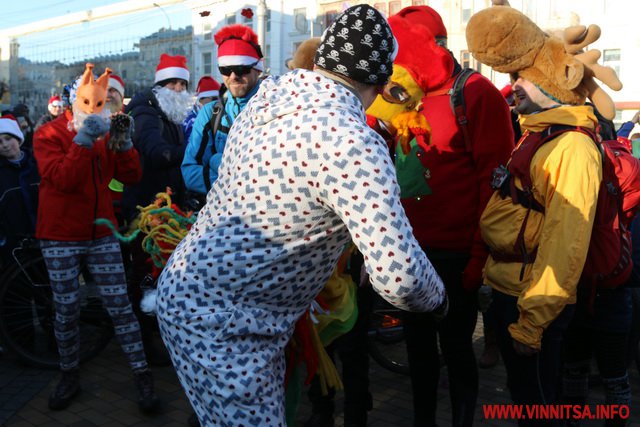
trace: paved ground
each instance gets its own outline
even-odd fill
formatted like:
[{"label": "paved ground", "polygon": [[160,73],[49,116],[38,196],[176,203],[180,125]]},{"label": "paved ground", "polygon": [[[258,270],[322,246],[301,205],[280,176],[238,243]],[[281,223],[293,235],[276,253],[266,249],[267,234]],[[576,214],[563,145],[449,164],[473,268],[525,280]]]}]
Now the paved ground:
[{"label": "paved ground", "polygon": [[[162,413],[150,418],[139,413],[136,403],[136,391],[123,355],[114,339],[100,356],[82,366],[81,377],[83,392],[67,411],[53,413],[47,409],[47,396],[57,380],[55,372],[26,368],[6,358],[0,358],[0,425],[15,427],[57,427],[61,426],[82,427],[105,426],[155,426],[184,427],[191,410],[172,368],[154,368],[158,392],[165,404]],[[374,408],[370,415],[370,427],[402,426],[411,427],[411,398],[408,378],[382,369],[372,361],[371,377]],[[502,366],[480,371],[480,396],[475,425],[486,426],[516,425],[505,421],[484,420],[480,404],[487,403],[495,404],[510,403],[505,387],[505,373]],[[632,386],[635,397],[632,406],[632,417],[628,425],[640,427],[640,376],[637,371],[632,370]],[[443,427],[451,424],[446,380],[442,378],[439,402],[439,425]],[[302,404],[298,416],[298,427],[310,414],[309,404]],[[601,390],[594,388],[591,394],[591,403],[603,402]],[[340,392],[337,401],[337,413],[336,426],[342,426],[341,410],[342,402]],[[476,349],[480,351],[479,326],[476,332]],[[593,422],[583,424],[595,426],[601,424]]]}]

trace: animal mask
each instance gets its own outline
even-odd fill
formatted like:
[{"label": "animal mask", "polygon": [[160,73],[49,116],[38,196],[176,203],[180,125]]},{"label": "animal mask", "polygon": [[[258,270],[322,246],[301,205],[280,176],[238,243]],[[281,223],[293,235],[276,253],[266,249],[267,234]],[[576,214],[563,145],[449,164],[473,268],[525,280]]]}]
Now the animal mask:
[{"label": "animal mask", "polygon": [[106,68],[104,73],[96,80],[94,80],[93,71],[94,65],[87,62],[86,67],[79,86],[76,91],[76,98],[74,102],[74,108],[78,111],[88,114],[98,114],[104,109],[108,88],[109,80],[109,76],[112,72],[111,68]]},{"label": "animal mask", "polygon": [[[367,114],[392,124],[397,130],[399,141],[405,153],[410,149],[409,143],[413,135],[430,133],[430,128],[424,116],[417,111],[421,101],[425,94],[439,88],[450,79],[453,69],[453,60],[447,50],[436,45],[435,38],[426,26],[412,22],[400,15],[394,15],[388,19],[389,24],[398,43],[398,54],[394,61],[393,73],[382,95],[378,95],[375,101],[367,110]],[[418,50],[421,55],[415,55]]]},{"label": "animal mask", "polygon": [[549,96],[564,104],[575,105],[583,104],[588,96],[604,117],[611,119],[616,115],[612,99],[595,83],[594,76],[614,90],[620,90],[622,86],[615,73],[612,69],[596,64],[601,52],[594,49],[582,54],[581,49],[600,38],[600,28],[594,25],[587,28],[583,26],[567,28],[564,33],[564,40],[547,34],[521,12],[508,6],[494,6],[474,14],[467,25],[466,34],[469,50],[478,61],[490,66],[496,71],[518,75],[535,84]]}]

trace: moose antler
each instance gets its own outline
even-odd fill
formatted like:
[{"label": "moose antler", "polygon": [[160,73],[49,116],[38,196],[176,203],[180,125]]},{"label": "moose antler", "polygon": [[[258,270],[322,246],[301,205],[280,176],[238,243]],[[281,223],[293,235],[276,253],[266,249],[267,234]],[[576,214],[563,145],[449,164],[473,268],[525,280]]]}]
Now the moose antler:
[{"label": "moose antler", "polygon": [[622,89],[622,84],[615,72],[611,67],[606,67],[601,65],[597,62],[601,55],[600,51],[596,49],[590,50],[585,52],[583,49],[600,38],[601,30],[599,26],[591,24],[588,28],[582,25],[569,27],[565,29],[563,35],[566,52],[574,55],[576,59],[583,63],[585,70],[581,84],[586,90],[587,95],[601,114],[607,119],[612,120],[615,116],[615,105],[611,97],[596,83],[595,79],[597,79],[613,90],[618,91]]}]

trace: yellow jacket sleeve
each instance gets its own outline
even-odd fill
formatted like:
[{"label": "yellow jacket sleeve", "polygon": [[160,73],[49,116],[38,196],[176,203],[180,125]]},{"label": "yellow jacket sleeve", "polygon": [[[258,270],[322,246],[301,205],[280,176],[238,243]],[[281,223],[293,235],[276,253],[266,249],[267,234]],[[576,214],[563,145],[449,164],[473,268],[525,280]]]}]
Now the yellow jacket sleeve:
[{"label": "yellow jacket sleeve", "polygon": [[542,146],[533,157],[531,165],[531,176],[537,200],[544,200],[545,211],[536,259],[531,268],[531,280],[519,297],[518,304],[520,315],[518,322],[510,325],[509,330],[513,339],[535,348],[540,348],[543,331],[560,313],[567,304],[575,303],[576,289],[587,255],[602,174],[602,159],[594,143],[586,135],[575,132],[567,132]]}]

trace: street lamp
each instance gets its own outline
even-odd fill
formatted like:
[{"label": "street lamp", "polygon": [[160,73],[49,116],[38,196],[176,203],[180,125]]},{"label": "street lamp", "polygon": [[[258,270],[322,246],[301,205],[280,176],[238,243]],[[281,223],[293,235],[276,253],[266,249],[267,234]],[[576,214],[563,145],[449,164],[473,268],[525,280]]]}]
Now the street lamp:
[{"label": "street lamp", "polygon": [[170,29],[172,28],[170,19],[168,15],[165,11],[159,4],[155,3],[153,3],[153,6],[158,7],[165,16],[168,22],[169,28]]}]

